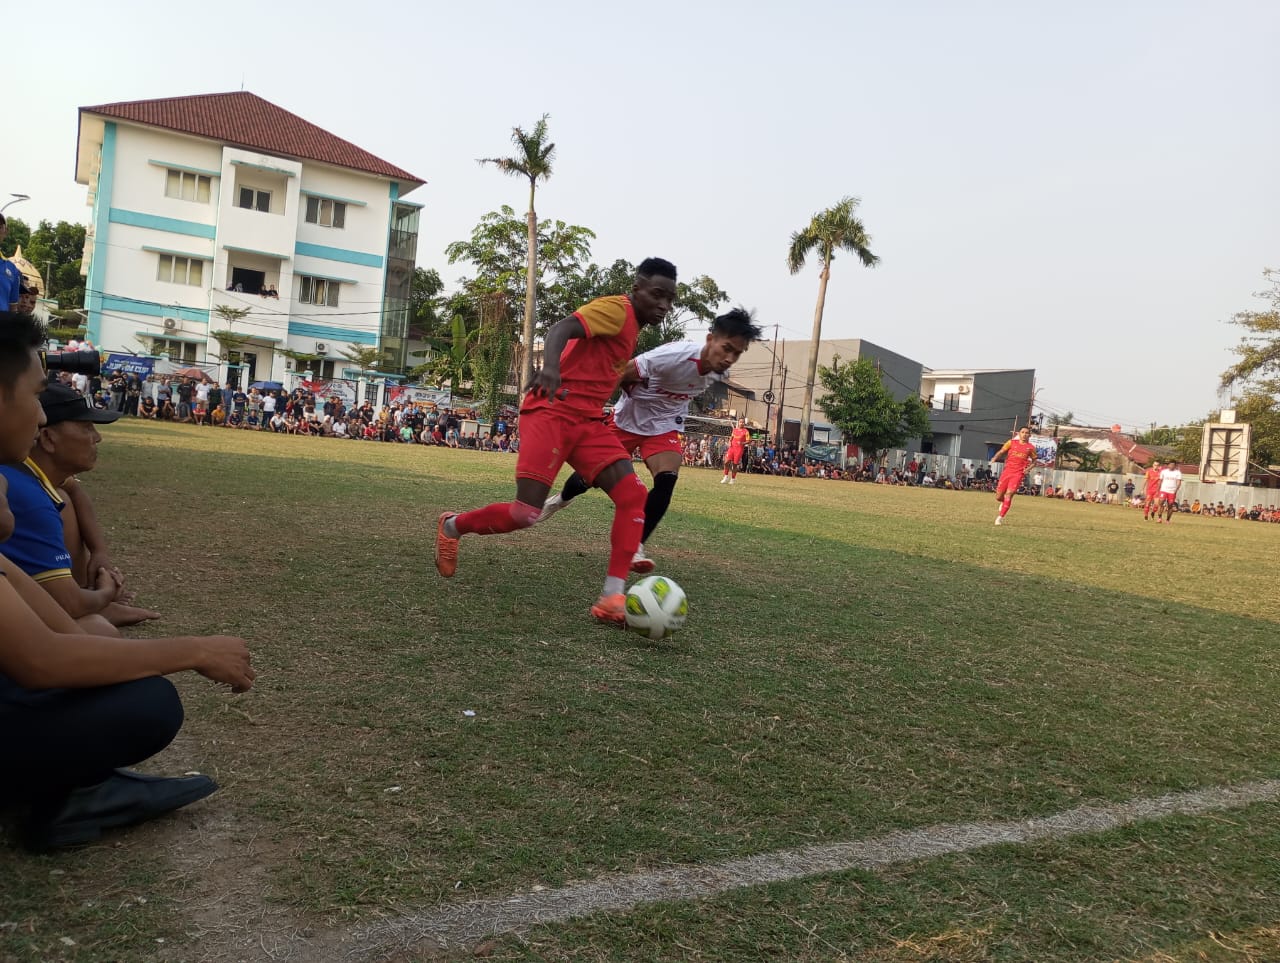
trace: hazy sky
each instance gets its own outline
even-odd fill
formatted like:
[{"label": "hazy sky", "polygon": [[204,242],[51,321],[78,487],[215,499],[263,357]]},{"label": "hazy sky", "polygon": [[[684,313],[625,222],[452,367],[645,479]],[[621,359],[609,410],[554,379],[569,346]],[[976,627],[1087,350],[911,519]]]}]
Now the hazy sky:
[{"label": "hazy sky", "polygon": [[[411,198],[425,205],[418,259],[452,283],[465,269],[446,264],[443,248],[504,202],[523,212],[526,188],[474,159],[508,154],[510,129],[548,113],[558,151],[554,176],[539,191],[539,214],[594,229],[594,261],[668,257],[686,279],[704,273],[792,340],[810,337],[818,265],[793,278],[784,264],[791,233],[844,195],[855,195],[881,265],[869,271],[849,257],[836,260],[828,296],[824,336],[865,338],[933,367],[1036,367],[1040,407],[1095,424],[1177,423],[1207,414],[1239,333],[1225,322],[1236,311],[1256,308],[1263,267],[1280,267],[1279,5],[1273,1],[1041,3],[1008,2],[613,3],[439,3],[227,2],[204,8],[76,1],[26,6],[9,37],[8,132],[0,166],[0,190],[33,196],[7,212],[25,220],[88,220],[84,189],[72,179],[78,106],[245,88],[428,180]],[[759,348],[743,363],[768,364]]]}]

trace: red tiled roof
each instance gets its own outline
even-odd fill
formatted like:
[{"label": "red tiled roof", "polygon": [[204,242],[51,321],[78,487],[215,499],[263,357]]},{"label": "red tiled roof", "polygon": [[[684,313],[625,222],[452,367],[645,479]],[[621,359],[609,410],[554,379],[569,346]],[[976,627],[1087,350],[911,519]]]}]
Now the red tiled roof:
[{"label": "red tiled roof", "polygon": [[245,148],[348,168],[421,185],[423,179],[395,166],[250,92],[238,91],[81,107],[81,111],[200,136]]}]

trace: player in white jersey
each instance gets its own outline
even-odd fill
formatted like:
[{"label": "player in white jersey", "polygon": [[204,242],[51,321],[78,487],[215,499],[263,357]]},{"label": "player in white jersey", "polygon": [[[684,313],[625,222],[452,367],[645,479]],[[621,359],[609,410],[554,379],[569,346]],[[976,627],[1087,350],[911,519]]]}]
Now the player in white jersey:
[{"label": "player in white jersey", "polygon": [[[1158,523],[1170,524],[1173,511],[1177,501],[1177,495],[1183,480],[1183,476],[1176,462],[1170,462],[1159,474],[1159,489],[1156,513]],[[1164,514],[1163,520],[1159,516],[1162,510]]]},{"label": "player in white jersey", "polygon": [[[667,343],[629,361],[620,380],[623,393],[608,422],[612,430],[628,453],[638,448],[653,478],[653,486],[647,497],[641,544],[632,562],[632,572],[647,573],[655,567],[645,552],[645,545],[669,506],[683,456],[680,439],[691,400],[701,394],[710,382],[720,379],[754,341],[760,340],[762,332],[749,311],[739,307],[715,319],[703,344],[687,341]],[[589,489],[584,479],[575,472],[566,482],[562,492],[547,499],[538,520],[543,521],[567,505],[573,498]]]}]

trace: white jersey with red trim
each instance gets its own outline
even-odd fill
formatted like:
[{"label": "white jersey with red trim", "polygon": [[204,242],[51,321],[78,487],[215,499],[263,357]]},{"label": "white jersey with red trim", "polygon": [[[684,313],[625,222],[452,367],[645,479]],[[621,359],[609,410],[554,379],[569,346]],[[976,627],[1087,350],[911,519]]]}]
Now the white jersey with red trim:
[{"label": "white jersey with red trim", "polygon": [[684,429],[690,401],[702,393],[709,384],[724,377],[714,372],[702,373],[700,361],[703,343],[680,341],[662,345],[635,358],[636,369],[643,381],[633,387],[630,394],[624,393],[614,410],[614,422],[625,431],[641,436],[655,436]]}]

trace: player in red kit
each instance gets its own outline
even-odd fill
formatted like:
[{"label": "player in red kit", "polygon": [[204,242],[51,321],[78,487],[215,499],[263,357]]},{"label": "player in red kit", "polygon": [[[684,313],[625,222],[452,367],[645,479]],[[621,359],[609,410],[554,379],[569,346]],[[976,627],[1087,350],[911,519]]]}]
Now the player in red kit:
[{"label": "player in red kit", "polygon": [[1154,459],[1151,465],[1144,473],[1145,490],[1144,511],[1144,520],[1159,516],[1162,505],[1160,495],[1160,485],[1162,469],[1160,459]]},{"label": "player in red kit", "polygon": [[659,324],[671,308],[676,292],[676,267],[663,259],[651,258],[640,263],[630,296],[599,297],[550,327],[545,340],[543,363],[520,407],[521,447],[516,465],[516,499],[463,513],[444,512],[438,520],[435,560],[439,574],[448,578],[456,572],[460,536],[506,533],[531,526],[537,520],[559,470],[567,462],[591,484],[604,490],[615,504],[609,561],[603,591],[590,613],[599,620],[621,625],[625,620],[624,597],[625,580],[642,535],[647,489],[634,473],[630,457],[603,421],[603,409],[634,351],[640,327]]},{"label": "player in red kit", "polygon": [[1002,524],[1002,520],[1009,510],[1013,497],[1021,485],[1026,471],[1037,464],[1035,447],[1029,441],[1031,431],[1029,426],[1024,426],[1018,430],[1017,435],[1005,444],[993,458],[993,462],[1004,458],[1005,466],[1000,476],[996,491],[996,497],[1000,508],[994,523],[998,526]]},{"label": "player in red kit", "polygon": [[[612,429],[625,451],[638,449],[654,480],[645,504],[645,525],[640,544],[630,569],[641,574],[652,572],[656,563],[645,554],[645,546],[670,505],[684,455],[679,433],[684,429],[691,400],[704,392],[708,385],[724,379],[730,367],[762,333],[749,312],[739,307],[715,318],[704,342],[668,342],[629,361],[621,380],[622,394],[609,421]],[[543,521],[570,504],[573,499],[589,490],[587,482],[576,472],[568,478],[561,493],[548,498],[538,521]]]},{"label": "player in red kit", "polygon": [[750,434],[746,426],[745,418],[739,418],[737,426],[732,430],[729,441],[729,445],[724,458],[724,472],[721,483],[736,484],[736,476],[743,462],[745,449],[750,439]]}]

